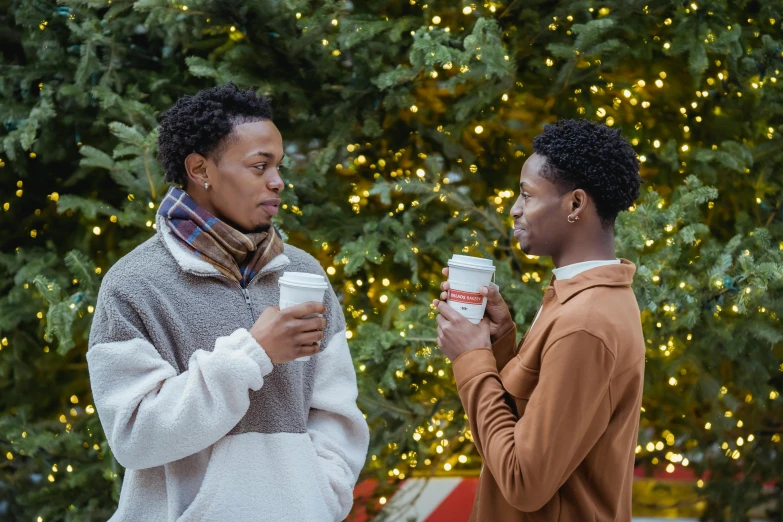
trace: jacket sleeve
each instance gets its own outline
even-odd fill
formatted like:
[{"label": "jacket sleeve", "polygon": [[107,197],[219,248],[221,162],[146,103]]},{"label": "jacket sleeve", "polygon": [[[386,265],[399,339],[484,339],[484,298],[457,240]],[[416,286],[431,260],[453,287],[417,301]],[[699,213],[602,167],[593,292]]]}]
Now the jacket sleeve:
[{"label": "jacket sleeve", "polygon": [[129,469],[141,469],[154,467],[178,460],[207,448],[228,433],[244,415],[249,406],[249,390],[259,390],[263,384],[263,378],[274,369],[270,359],[247,330],[240,329],[227,336],[217,338],[213,350],[196,349],[190,358],[186,370],[180,373],[164,359],[149,339],[139,315],[125,292],[114,291],[108,286],[101,289],[93,322],[87,359],[94,401],[110,447],[119,463]]},{"label": "jacket sleeve", "polygon": [[494,342],[492,344],[492,352],[496,361],[497,372],[500,372],[505,367],[507,363],[515,357],[517,353],[516,335],[517,331],[516,325],[513,325],[511,329],[509,330]]},{"label": "jacket sleeve", "polygon": [[315,449],[319,466],[328,481],[327,502],[335,520],[344,520],[350,512],[353,502],[353,490],[366,458],[369,441],[369,430],[363,415],[356,403],[358,393],[355,370],[346,337],[345,322],[340,305],[331,289],[327,295],[328,319],[336,333],[332,335],[324,349],[314,357],[316,361],[315,379],[311,405],[308,416],[307,428]]},{"label": "jacket sleeve", "polygon": [[576,331],[554,342],[543,352],[538,384],[529,400],[523,416],[518,418],[504,400],[504,390],[491,352],[485,348],[467,351],[454,361],[453,367],[460,396],[469,418],[475,444],[507,501],[521,512],[536,512],[548,502],[585,457],[601,433],[592,433],[591,423],[606,400],[615,359],[601,340],[584,331]]}]

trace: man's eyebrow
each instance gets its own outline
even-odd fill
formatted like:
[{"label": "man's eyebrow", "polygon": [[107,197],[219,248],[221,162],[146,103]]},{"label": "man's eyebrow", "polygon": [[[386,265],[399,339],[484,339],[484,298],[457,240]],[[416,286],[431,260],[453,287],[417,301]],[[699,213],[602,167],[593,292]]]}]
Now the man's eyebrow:
[{"label": "man's eyebrow", "polygon": [[[248,158],[254,156],[263,156],[270,159],[274,159],[275,155],[272,153],[267,152],[259,150],[246,155],[245,157]],[[283,153],[282,157],[280,158],[281,162],[285,157],[285,153]]]}]

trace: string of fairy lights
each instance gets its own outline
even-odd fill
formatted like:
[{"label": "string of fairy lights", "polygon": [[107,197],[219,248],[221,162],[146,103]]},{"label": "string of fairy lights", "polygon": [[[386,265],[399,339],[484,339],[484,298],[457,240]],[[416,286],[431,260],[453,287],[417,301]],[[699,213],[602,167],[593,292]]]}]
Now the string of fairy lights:
[{"label": "string of fairy lights", "polygon": [[[373,184],[381,178],[391,186],[390,195],[394,199],[387,216],[393,217],[421,206],[420,198],[406,195],[405,186],[418,182],[439,196],[435,200],[448,206],[450,178],[441,172],[432,172],[426,165],[427,153],[414,153],[415,144],[372,157],[370,151],[382,151],[380,144],[367,142],[346,144],[344,158],[333,166],[337,176],[351,172],[362,173],[347,201],[352,213],[361,214],[371,204],[376,208]],[[633,111],[655,109],[658,95],[677,83],[663,69],[648,76],[630,81],[609,80],[597,74],[598,82],[574,89],[569,101],[573,103],[577,114],[596,118],[611,127],[621,120],[641,134],[631,138],[632,145],[640,150],[639,159],[644,165],[665,144],[661,136],[640,136],[646,128]],[[436,459],[446,472],[461,468],[475,468],[478,461],[468,450],[472,437],[464,415],[458,416],[454,409],[437,409],[422,426],[411,426],[410,437],[418,449],[400,452],[398,464],[387,471],[390,479],[402,480],[416,471],[420,461],[427,467]],[[694,93],[678,109],[682,139],[675,145],[681,160],[679,173],[684,173],[691,153],[697,148],[719,149],[719,144],[692,143],[693,130],[704,121],[708,110],[715,117],[723,114],[720,101],[743,97],[743,90],[736,80],[731,83],[727,64],[715,59],[702,88],[688,91]],[[388,277],[376,277],[366,272],[364,278],[345,278],[337,271],[349,262],[348,257],[334,257],[326,272],[350,296],[360,293],[371,302],[371,311],[348,302],[345,309],[354,323],[345,331],[349,340],[357,336],[358,326],[393,302],[400,313],[417,303],[401,294],[401,290],[421,290],[421,285],[414,285],[408,280],[393,284]],[[672,474],[678,466],[690,466],[689,454],[697,451],[698,447],[690,447],[685,451],[668,450],[685,446],[672,429],[663,429],[657,438],[638,445],[635,453],[649,456],[651,464],[666,463],[665,470]],[[474,4],[466,5],[457,13],[427,14],[428,31],[453,31],[447,20],[462,32],[472,17],[492,14],[504,8],[499,2],[483,3],[484,12]],[[446,362],[429,364],[421,375],[409,358],[405,368],[394,371],[396,379],[422,378],[410,384],[411,391],[424,399],[437,379],[449,379]],[[470,73],[470,65],[448,62],[423,73],[423,82],[439,82],[451,76]],[[739,459],[745,446],[757,441],[753,433],[743,433],[719,443],[728,458]],[[504,214],[516,194],[510,189],[496,189],[484,202],[500,214]],[[663,330],[665,321],[676,322],[680,307],[675,294],[669,302],[663,304],[659,320],[650,319],[656,330]],[[464,131],[479,139],[503,131],[497,122],[489,120],[470,123]],[[682,340],[672,335],[659,345],[659,357],[670,357],[693,340],[693,334],[688,332]],[[532,258],[525,262],[532,267],[519,276],[521,283],[540,286],[545,272]],[[745,87],[752,96],[777,83],[780,71],[765,78],[753,77]],[[563,30],[570,36],[574,15],[554,16],[547,29],[554,32]],[[72,430],[69,419],[81,415],[78,396],[74,395],[68,400],[73,406],[59,417],[67,432]],[[509,111],[518,105],[518,96],[510,91],[501,94],[497,102],[498,112]],[[417,356],[430,357],[436,353],[426,340],[410,340]],[[325,36],[319,43],[334,57],[342,56],[335,37]],[[672,43],[656,35],[648,42],[665,55],[673,52]],[[92,233],[99,236],[108,227],[120,224],[118,215],[111,215],[103,223],[93,225]],[[662,231],[666,246],[674,245],[677,224],[667,222]],[[386,455],[371,454],[370,461],[380,465],[379,458],[397,454],[398,444],[391,441],[385,449]],[[454,161],[463,172],[479,176],[478,163],[466,165],[459,157]],[[245,36],[234,24],[223,28],[231,40],[240,42]],[[778,21],[770,18],[760,23],[750,18],[747,23],[760,28],[753,34],[759,39],[764,24],[774,27]],[[323,257],[337,252],[328,242],[314,239]],[[418,100],[407,108],[413,118],[427,105],[426,100]],[[154,229],[155,201],[147,201],[149,218],[144,225]],[[73,465],[55,465],[47,478],[53,483],[60,468],[72,473]],[[415,244],[418,231],[410,230],[407,235],[413,253],[418,255],[420,247]],[[172,4],[168,7],[195,16],[203,15],[183,4]],[[725,311],[717,305],[713,316],[719,318],[724,313],[741,314],[736,304]],[[542,61],[546,67],[557,67],[563,60],[555,56],[545,56]],[[478,240],[466,240],[460,252],[471,253],[479,245]],[[670,285],[674,292],[694,290],[686,281]],[[324,31],[340,31],[341,20],[333,17]],[[588,9],[599,18],[612,14],[608,7]],[[779,323],[776,313],[759,306],[756,311]],[[24,181],[16,181],[15,198],[24,198]],[[45,236],[45,230],[33,228],[29,234],[32,240]],[[694,1],[684,11],[693,15],[703,9]],[[299,206],[284,204],[282,209],[302,216]],[[588,66],[602,65],[600,59],[579,58]],[[654,284],[670,284],[657,273],[650,278]],[[12,212],[14,205],[12,199],[2,203],[3,212]],[[646,247],[659,248],[658,238],[646,238]],[[57,204],[60,196],[57,191],[48,195],[49,204]],[[409,324],[398,332],[405,339],[415,325]],[[454,435],[448,435],[445,431],[456,421],[460,423]],[[770,140],[776,137],[776,129],[770,126],[764,136]],[[680,379],[672,375],[668,382],[673,388],[681,385]],[[708,30],[704,43],[715,42],[716,35]],[[718,290],[725,284],[721,278],[709,282]],[[431,12],[428,5],[409,0],[411,6],[420,5],[423,11]],[[359,373],[367,372],[369,361],[357,365]],[[94,406],[88,404],[82,411],[88,415],[95,414]],[[517,160],[525,155],[520,149],[509,153]],[[0,338],[0,351],[9,346],[8,338]],[[737,412],[730,409],[724,412],[724,417],[734,419]],[[769,400],[777,400],[780,392],[770,389]],[[85,448],[100,451],[99,445],[85,442]],[[451,131],[439,125],[436,132],[451,135]],[[480,62],[482,49],[476,48],[473,57]],[[721,386],[720,397],[730,394],[727,386]],[[376,389],[381,399],[389,393],[380,387]],[[764,195],[760,190],[755,202],[761,206]],[[752,403],[755,397],[747,393],[743,403]],[[744,427],[743,420],[735,419],[737,431]],[[774,433],[771,442],[779,443],[782,435]],[[47,30],[48,21],[42,19],[39,30]],[[665,18],[662,25],[671,27],[673,19]],[[749,285],[741,291],[749,294],[755,290]],[[706,422],[703,430],[712,431],[712,423]],[[38,311],[37,319],[44,321],[44,311]],[[451,216],[457,219],[462,211],[454,210]],[[294,19],[302,21],[303,13],[297,12]],[[15,455],[9,451],[5,457],[12,461]],[[137,196],[129,194],[127,200],[132,203]],[[85,309],[91,314],[95,309],[89,304]],[[667,204],[661,197],[658,209]],[[681,379],[687,375],[687,369],[682,368]],[[36,152],[29,152],[29,158],[36,159]],[[308,25],[301,25],[302,32],[308,31]],[[35,209],[35,216],[41,216],[41,209]],[[101,268],[96,266],[95,273],[100,276]],[[7,166],[0,157],[0,168]]]}]

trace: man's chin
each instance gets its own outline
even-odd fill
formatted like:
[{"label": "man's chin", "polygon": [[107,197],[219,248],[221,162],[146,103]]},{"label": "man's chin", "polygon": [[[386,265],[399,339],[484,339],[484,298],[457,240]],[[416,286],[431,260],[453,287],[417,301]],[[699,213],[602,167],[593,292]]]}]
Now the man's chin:
[{"label": "man's chin", "polygon": [[260,224],[256,226],[253,230],[254,233],[263,233],[268,232],[271,228],[271,223],[266,223],[264,224]]},{"label": "man's chin", "polygon": [[228,222],[231,226],[240,232],[244,234],[255,233],[261,233],[268,232],[271,227],[271,223],[249,223],[241,224]]}]

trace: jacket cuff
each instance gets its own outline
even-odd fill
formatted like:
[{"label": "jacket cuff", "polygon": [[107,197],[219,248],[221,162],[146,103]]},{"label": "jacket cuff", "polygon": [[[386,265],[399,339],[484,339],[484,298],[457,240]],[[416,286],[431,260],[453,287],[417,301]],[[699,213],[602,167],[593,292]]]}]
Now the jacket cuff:
[{"label": "jacket cuff", "polygon": [[259,366],[262,377],[272,372],[274,368],[272,363],[265,351],[247,329],[240,328],[233,332],[229,338],[238,350],[245,354]]},{"label": "jacket cuff", "polygon": [[458,390],[470,380],[478,375],[485,373],[498,373],[495,359],[492,350],[487,348],[481,348],[479,349],[471,349],[461,354],[453,361],[452,366]]}]

